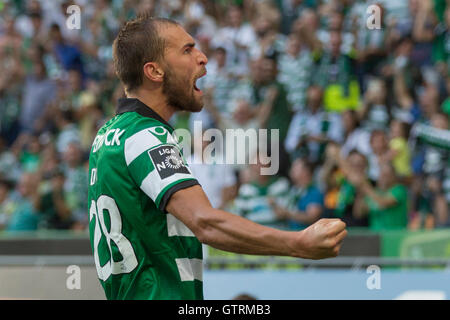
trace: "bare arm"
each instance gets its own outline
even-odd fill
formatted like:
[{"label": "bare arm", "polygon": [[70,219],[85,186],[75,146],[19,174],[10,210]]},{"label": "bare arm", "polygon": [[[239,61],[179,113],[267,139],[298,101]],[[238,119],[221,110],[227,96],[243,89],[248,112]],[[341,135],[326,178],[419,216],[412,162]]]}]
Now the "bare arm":
[{"label": "bare arm", "polygon": [[241,217],[228,212],[212,208],[206,196],[200,186],[195,186],[176,192],[170,199],[166,209],[184,223],[196,236],[201,242],[222,250],[245,254],[268,255],[278,255],[299,257],[313,259],[319,259],[337,256],[339,252],[341,244],[347,233],[344,223],[338,219],[322,219],[315,224],[300,232],[292,232],[279,230],[263,226]]},{"label": "bare arm", "polygon": [[397,205],[397,200],[392,196],[391,195],[385,196],[378,194],[370,184],[367,181],[362,184],[362,190],[365,194],[376,202],[380,208],[384,209],[387,208]]},{"label": "bare arm", "polygon": [[258,106],[260,107],[256,109],[257,111],[256,118],[257,116],[258,122],[260,127],[265,127],[265,125],[270,116],[271,113],[275,102],[275,100],[278,94],[278,89],[275,87],[270,87],[267,92],[264,101]]},{"label": "bare arm", "polygon": [[222,118],[214,103],[213,95],[214,93],[214,88],[208,88],[210,89],[206,89],[205,97],[206,99],[205,108],[210,114],[214,121],[220,128],[223,127]]},{"label": "bare arm", "polygon": [[365,204],[364,196],[362,193],[358,193],[358,194],[355,200],[353,208],[353,216],[357,218],[362,218],[367,215],[368,211],[368,207],[366,203]]},{"label": "bare arm", "polygon": [[413,36],[416,41],[421,42],[428,42],[433,40],[434,36],[433,30],[427,28],[427,23],[429,23],[433,17],[433,10],[432,8],[433,4],[431,0],[423,0],[419,1],[420,7],[417,14],[414,24],[413,29]]},{"label": "bare arm", "polygon": [[401,70],[399,70],[395,72],[394,79],[394,91],[397,98],[399,104],[403,109],[407,109],[410,108],[413,103],[413,99],[412,98],[409,94],[407,89],[406,86],[403,73]]}]

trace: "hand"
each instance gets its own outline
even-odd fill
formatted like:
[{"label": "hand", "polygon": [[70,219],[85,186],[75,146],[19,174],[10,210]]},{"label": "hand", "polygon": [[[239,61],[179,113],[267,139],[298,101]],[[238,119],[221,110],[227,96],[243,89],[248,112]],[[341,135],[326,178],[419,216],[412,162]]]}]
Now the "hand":
[{"label": "hand", "polygon": [[289,218],[289,213],[288,211],[283,209],[278,206],[275,206],[273,209],[274,212],[277,218],[281,220],[285,220]]},{"label": "hand", "polygon": [[347,236],[347,231],[345,230],[346,224],[339,219],[321,219],[304,230],[299,232],[297,238],[299,245],[302,249],[298,256],[307,259],[321,259],[335,257],[339,254],[343,239]]}]

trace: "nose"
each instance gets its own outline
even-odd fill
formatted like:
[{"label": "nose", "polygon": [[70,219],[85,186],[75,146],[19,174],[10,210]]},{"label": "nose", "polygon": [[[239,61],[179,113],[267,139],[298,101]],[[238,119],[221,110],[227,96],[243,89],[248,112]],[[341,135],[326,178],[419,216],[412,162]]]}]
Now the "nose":
[{"label": "nose", "polygon": [[199,55],[198,56],[198,60],[199,64],[204,66],[208,63],[208,59],[204,53],[202,51],[198,50]]}]

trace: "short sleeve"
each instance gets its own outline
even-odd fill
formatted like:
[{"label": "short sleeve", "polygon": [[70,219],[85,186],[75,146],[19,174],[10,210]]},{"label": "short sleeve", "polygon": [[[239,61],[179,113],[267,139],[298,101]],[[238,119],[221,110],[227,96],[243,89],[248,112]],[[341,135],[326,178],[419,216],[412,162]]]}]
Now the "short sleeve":
[{"label": "short sleeve", "polygon": [[175,140],[166,128],[162,126],[154,126],[138,131],[125,140],[124,154],[127,167],[132,178],[140,188],[155,204],[160,210],[165,211],[165,208],[171,196],[176,192],[182,189],[198,184],[181,153],[180,149]]},{"label": "short sleeve", "polygon": [[310,198],[309,204],[314,204],[322,206],[324,205],[324,199],[323,195],[318,188],[314,188],[311,193]]}]

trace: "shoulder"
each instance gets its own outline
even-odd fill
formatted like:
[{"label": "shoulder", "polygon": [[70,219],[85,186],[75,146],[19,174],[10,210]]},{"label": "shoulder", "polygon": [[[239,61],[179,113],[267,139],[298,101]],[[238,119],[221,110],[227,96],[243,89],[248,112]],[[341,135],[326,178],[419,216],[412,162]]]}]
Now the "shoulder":
[{"label": "shoulder", "polygon": [[323,199],[323,194],[317,186],[313,185],[308,189],[307,196],[308,197],[312,200],[315,200],[321,202]]},{"label": "shoulder", "polygon": [[143,117],[134,112],[128,112],[123,114],[116,116],[107,122],[98,132],[93,143],[92,152],[94,153],[104,146],[111,148],[112,147],[124,150],[128,164],[138,155],[147,149],[165,143],[172,143],[174,139],[167,128],[162,123],[155,119]]},{"label": "shoulder", "polygon": [[155,119],[142,117],[138,116],[133,123],[128,126],[124,141],[124,153],[127,164],[131,163],[135,158],[145,151],[163,144],[168,144],[175,145],[176,141],[168,127]]}]

